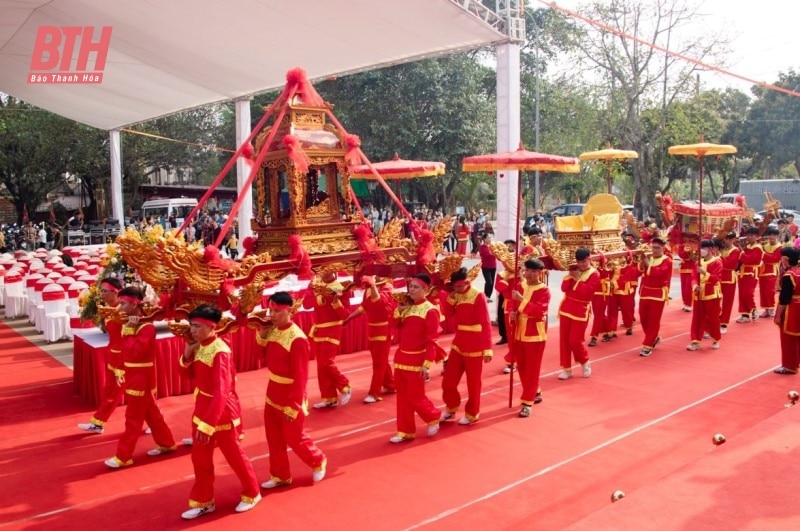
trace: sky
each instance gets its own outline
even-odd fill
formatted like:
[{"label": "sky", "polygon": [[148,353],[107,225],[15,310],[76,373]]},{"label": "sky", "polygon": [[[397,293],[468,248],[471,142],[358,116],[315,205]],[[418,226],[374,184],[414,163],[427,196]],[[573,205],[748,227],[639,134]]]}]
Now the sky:
[{"label": "sky", "polygon": [[[706,31],[710,33],[723,33],[730,41],[731,52],[725,68],[739,75],[759,81],[773,82],[777,80],[778,73],[793,68],[800,73],[800,44],[796,35],[796,26],[800,16],[800,3],[792,0],[762,0],[745,2],[740,0],[687,0],[687,6],[696,7],[698,15],[686,28],[694,35]],[[750,83],[716,72],[701,72],[702,85],[717,88],[733,87],[749,93]],[[556,0],[556,4],[570,10],[585,4],[586,0]],[[528,5],[535,8],[546,7],[536,0],[528,0]]]}]

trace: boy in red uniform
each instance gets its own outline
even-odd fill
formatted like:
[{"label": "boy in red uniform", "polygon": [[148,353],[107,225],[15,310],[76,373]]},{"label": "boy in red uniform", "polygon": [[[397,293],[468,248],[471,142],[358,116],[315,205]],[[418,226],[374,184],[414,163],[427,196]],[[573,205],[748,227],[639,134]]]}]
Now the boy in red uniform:
[{"label": "boy in red uniform", "polygon": [[531,405],[540,401],[539,380],[542,359],[546,342],[547,321],[550,296],[549,288],[542,281],[545,266],[540,260],[532,258],[525,261],[524,277],[526,282],[524,292],[514,291],[512,296],[519,306],[512,314],[515,324],[517,351],[516,355],[522,388],[520,417],[525,418],[531,415]]},{"label": "boy in red uniform", "polygon": [[720,330],[721,334],[726,334],[731,316],[733,304],[736,295],[737,273],[741,251],[735,244],[737,237],[735,233],[731,232],[726,235],[723,240],[719,255],[722,261],[723,269],[722,276],[720,281],[722,297],[721,301],[720,324]]},{"label": "boy in red uniform", "polygon": [[797,374],[800,364],[800,267],[797,263],[800,259],[800,252],[797,248],[789,247],[783,247],[781,251],[785,272],[781,278],[780,291],[774,322],[779,326],[781,346],[781,366],[774,370],[775,373],[783,375],[792,375]]},{"label": "boy in red uniform", "polygon": [[180,366],[187,370],[195,387],[195,405],[192,421],[193,442],[192,447],[192,457],[195,479],[189,498],[190,509],[181,514],[183,519],[190,520],[215,511],[214,488],[215,472],[213,458],[214,448],[219,447],[227,462],[236,474],[242,486],[240,503],[235,508],[236,513],[250,511],[261,499],[258,482],[253,466],[242,449],[236,429],[240,422],[241,407],[234,389],[235,370],[230,348],[223,340],[216,336],[216,327],[221,318],[221,311],[209,305],[201,305],[190,312],[188,317],[192,342],[187,344],[180,360]]},{"label": "boy in red uniform", "polygon": [[587,379],[592,373],[587,349],[584,344],[586,330],[591,312],[591,303],[593,295],[600,289],[600,275],[596,269],[591,266],[589,249],[580,248],[575,251],[576,263],[562,281],[561,289],[564,293],[564,297],[559,308],[559,317],[560,361],[562,370],[558,377],[561,381],[572,377],[571,363],[573,358],[582,365],[582,376]]},{"label": "boy in red uniform", "polygon": [[315,483],[323,480],[326,474],[327,459],[324,453],[317,447],[304,430],[305,419],[308,413],[306,391],[310,346],[308,340],[300,328],[292,321],[291,309],[294,302],[288,292],[277,292],[270,297],[269,310],[273,328],[262,327],[257,337],[258,344],[265,346],[265,356],[269,377],[265,400],[264,423],[269,450],[271,479],[261,485],[265,490],[292,484],[287,447],[291,449],[304,463],[313,469],[312,479]]},{"label": "boy in red uniform", "polygon": [[778,271],[781,260],[781,249],[784,247],[778,241],[778,229],[773,227],[768,227],[763,234],[767,237],[767,242],[762,245],[763,251],[762,265],[758,276],[760,303],[763,312],[759,317],[774,317],[775,313],[775,299]]},{"label": "boy in red uniform", "polygon": [[659,335],[662,314],[669,296],[670,283],[672,274],[672,260],[664,254],[665,241],[660,238],[653,238],[651,242],[652,256],[644,258],[640,264],[641,278],[639,290],[639,314],[644,336],[640,356],[646,357],[650,355],[662,338]]},{"label": "boy in red uniform", "polygon": [[626,331],[626,335],[632,335],[632,330],[635,314],[635,295],[640,273],[638,264],[629,259],[625,265],[614,270],[609,281],[609,294],[607,313],[607,323],[612,337],[616,337],[620,312],[622,316],[622,324]]},{"label": "boy in red uniform", "polygon": [[[124,394],[124,385],[118,382],[117,376],[121,374],[122,368],[121,336],[122,324],[114,319],[107,319],[104,324],[109,340],[105,371],[105,381],[99,406],[89,423],[79,423],[77,428],[91,433],[102,434],[104,430],[104,426],[114,411],[121,402]],[[100,296],[104,304],[109,307],[115,307],[119,304],[118,293],[122,288],[121,282],[116,278],[107,278],[101,281]]]},{"label": "boy in red uniform", "polygon": [[[312,357],[316,359],[319,385],[322,401],[313,405],[318,409],[347,405],[351,397],[351,389],[348,378],[341,373],[335,363],[335,357],[340,352],[343,322],[350,312],[346,296],[343,303],[342,296],[344,289],[334,272],[327,272],[322,275],[323,294],[317,293],[313,285],[309,286],[305,296],[303,306],[314,309],[315,323],[309,335],[311,341]],[[337,391],[341,393],[341,399],[338,398]]]},{"label": "boy in red uniform", "polygon": [[425,394],[424,384],[436,356],[439,321],[439,311],[425,298],[430,287],[430,277],[422,272],[410,278],[407,283],[408,294],[412,301],[411,305],[399,305],[395,311],[395,317],[399,322],[399,344],[394,356],[395,381],[397,393],[397,433],[389,439],[393,444],[415,439],[415,427],[414,414],[417,413],[428,426],[427,434],[430,438],[439,432],[440,412]]},{"label": "boy in red uniform", "polygon": [[747,230],[746,239],[746,244],[743,248],[740,257],[740,263],[738,283],[739,285],[739,313],[742,315],[737,319],[736,323],[744,323],[755,321],[758,317],[757,309],[755,299],[755,290],[758,283],[758,272],[761,266],[764,252],[761,246],[758,242],[759,230],[757,227],[751,227]]},{"label": "boy in red uniform", "polygon": [[592,312],[592,325],[588,346],[592,347],[597,345],[597,338],[602,335],[602,341],[606,342],[612,339],[611,333],[606,316],[610,291],[610,280],[611,272],[602,265],[598,272],[600,279],[600,284],[598,289],[594,294],[591,301]]},{"label": "boy in red uniform", "polygon": [[344,320],[344,324],[361,314],[365,314],[367,322],[368,346],[372,359],[373,372],[368,394],[362,402],[369,404],[382,400],[381,393],[394,393],[395,388],[393,374],[389,361],[391,338],[390,323],[396,304],[391,294],[392,287],[386,280],[380,281],[371,276],[364,276],[361,281],[365,290],[362,304]]},{"label": "boy in red uniform", "polygon": [[697,274],[695,278],[693,290],[695,299],[690,332],[691,343],[687,346],[687,350],[693,351],[701,349],[701,340],[707,332],[712,338],[711,349],[718,349],[721,336],[720,329],[720,311],[721,291],[720,282],[723,272],[722,259],[712,254],[715,245],[713,241],[709,239],[701,240],[700,249],[700,258],[697,268]]},{"label": "boy in red uniform", "polygon": [[122,364],[117,377],[120,387],[124,382],[127,399],[125,430],[119,441],[115,456],[105,461],[106,466],[115,469],[131,465],[134,450],[146,418],[151,429],[157,447],[147,452],[151,457],[175,451],[176,447],[172,432],[167,425],[157,405],[155,396],[156,386],[156,375],[154,363],[156,347],[156,332],[152,323],[140,323],[141,307],[144,296],[143,291],[136,287],[126,287],[119,291],[119,309],[128,315],[128,320],[121,330]]},{"label": "boy in red uniform", "polygon": [[681,296],[683,304],[683,311],[688,312],[692,312],[693,292],[693,279],[695,278],[697,269],[697,261],[691,249],[687,246],[678,246],[678,255],[680,259],[680,264],[679,268],[681,292]]},{"label": "boy in red uniform", "polygon": [[454,290],[447,298],[443,308],[445,316],[453,316],[456,328],[443,378],[443,399],[447,408],[441,417],[441,421],[453,420],[461,402],[461,396],[457,388],[462,377],[466,371],[468,397],[465,407],[465,416],[459,420],[459,424],[466,425],[477,422],[480,412],[481,382],[483,364],[492,361],[491,336],[491,327],[486,296],[471,285],[467,277],[468,273],[467,268],[463,267],[451,275],[450,280]]}]

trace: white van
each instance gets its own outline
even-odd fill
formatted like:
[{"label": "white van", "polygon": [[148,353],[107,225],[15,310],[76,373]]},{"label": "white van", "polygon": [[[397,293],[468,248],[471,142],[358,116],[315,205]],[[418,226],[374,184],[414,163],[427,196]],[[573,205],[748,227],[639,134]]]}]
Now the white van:
[{"label": "white van", "polygon": [[169,199],[155,199],[144,202],[141,209],[140,216],[146,220],[152,216],[156,223],[160,223],[166,228],[170,228],[167,221],[174,216],[176,226],[180,226],[191,212],[197,205],[198,201],[193,198],[171,198]]},{"label": "white van", "polygon": [[735,203],[736,197],[740,194],[732,193],[722,194],[717,200],[717,203],[728,203],[732,204]]}]

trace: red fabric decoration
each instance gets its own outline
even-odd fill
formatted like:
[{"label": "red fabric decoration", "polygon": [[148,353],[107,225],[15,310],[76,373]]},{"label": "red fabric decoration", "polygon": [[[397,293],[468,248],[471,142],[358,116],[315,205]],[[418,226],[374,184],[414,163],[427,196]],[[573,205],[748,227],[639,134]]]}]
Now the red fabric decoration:
[{"label": "red fabric decoration", "polygon": [[243,259],[244,258],[254,253],[255,251],[256,239],[251,236],[247,236],[242,243],[244,251]]},{"label": "red fabric decoration", "polygon": [[204,247],[203,256],[203,260],[212,267],[225,271],[227,271],[234,267],[236,263],[229,259],[222,258],[220,251],[215,245],[208,245]]},{"label": "red fabric decoration", "polygon": [[745,196],[744,196],[740,194],[736,195],[734,199],[734,203],[743,209],[747,209],[746,200]]},{"label": "red fabric decoration", "polygon": [[228,296],[234,292],[234,288],[233,279],[228,278],[223,281],[220,287],[217,306],[220,310],[224,311],[231,308],[231,303]]},{"label": "red fabric decoration", "polygon": [[419,234],[417,251],[416,254],[416,262],[418,266],[424,266],[434,262],[436,259],[436,255],[433,244],[434,235],[429,229],[421,229]]},{"label": "red fabric decoration", "polygon": [[311,262],[309,252],[303,247],[302,239],[299,235],[293,234],[288,239],[288,244],[290,248],[290,253],[288,259],[291,264],[296,268],[297,274],[299,279],[305,280],[313,278],[313,273],[311,269]]},{"label": "red fabric decoration", "polygon": [[360,137],[356,135],[347,133],[344,138],[346,146],[347,146],[348,150],[345,156],[346,163],[351,166],[359,165],[361,161],[360,158],[359,149],[361,145]]},{"label": "red fabric decoration", "polygon": [[674,221],[674,212],[672,207],[673,201],[670,195],[663,195],[663,199],[665,207],[665,215],[667,224],[672,224]]},{"label": "red fabric decoration", "polygon": [[286,77],[287,83],[279,99],[287,97],[291,87],[296,87],[296,95],[304,104],[319,107],[325,107],[324,101],[316,91],[308,80],[307,75],[305,70],[299,67],[295,67],[287,72]]},{"label": "red fabric decoration", "polygon": [[286,135],[283,139],[283,143],[286,147],[287,153],[294,164],[302,173],[307,173],[310,162],[310,160],[308,156],[302,148],[300,141],[296,136],[290,135]]},{"label": "red fabric decoration", "polygon": [[[380,249],[369,226],[365,223],[355,226],[353,232],[356,238],[359,250],[364,254],[363,258],[365,262],[372,263],[376,262],[381,263],[385,262],[385,255]],[[374,255],[375,259],[372,258]]]}]

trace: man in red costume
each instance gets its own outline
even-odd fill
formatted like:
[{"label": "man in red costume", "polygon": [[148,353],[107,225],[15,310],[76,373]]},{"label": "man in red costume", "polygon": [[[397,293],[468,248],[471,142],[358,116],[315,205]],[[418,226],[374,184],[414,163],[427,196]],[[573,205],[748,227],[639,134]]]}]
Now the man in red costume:
[{"label": "man in red costume", "polygon": [[[498,326],[500,322],[499,319],[503,319],[503,329],[501,335],[501,341],[496,344],[508,344],[508,352],[504,358],[506,365],[503,371],[506,375],[514,370],[513,352],[514,354],[514,323],[510,321],[510,315],[515,310],[517,305],[512,297],[512,293],[515,289],[519,289],[519,280],[513,269],[513,264],[511,268],[506,267],[495,277],[495,289],[499,295],[499,300],[498,305],[502,304],[502,311],[498,311]],[[513,255],[516,251],[516,242],[513,240],[506,240],[505,243],[509,251]]]},{"label": "man in red costume", "polygon": [[722,242],[722,247],[719,254],[722,261],[723,270],[720,282],[722,298],[721,297],[720,330],[721,334],[726,334],[731,316],[734,300],[736,295],[737,277],[737,272],[741,251],[735,244],[737,237],[735,233],[731,232],[726,235]]},{"label": "man in red costume", "polygon": [[147,452],[151,457],[176,451],[176,447],[172,432],[167,425],[156,403],[156,375],[154,363],[156,348],[156,332],[152,323],[140,323],[141,307],[144,296],[143,291],[136,287],[126,287],[119,291],[119,309],[128,316],[128,321],[122,328],[121,334],[122,358],[122,369],[118,371],[117,379],[121,386],[124,382],[127,401],[125,430],[119,441],[115,456],[105,461],[106,466],[115,469],[131,465],[134,450],[146,418],[151,429],[157,447]]},{"label": "man in red costume", "polygon": [[459,420],[459,424],[466,425],[476,422],[479,418],[483,364],[492,361],[491,336],[491,327],[486,296],[470,285],[467,268],[463,267],[451,275],[450,280],[454,290],[447,298],[443,308],[444,315],[453,317],[456,328],[442,382],[443,398],[446,408],[441,417],[442,421],[453,420],[462,400],[457,386],[466,372],[468,397],[465,407],[465,416]]},{"label": "man in red costume", "polygon": [[793,247],[783,247],[781,251],[785,271],[781,278],[780,289],[774,322],[779,326],[781,347],[781,366],[774,370],[775,373],[783,375],[795,375],[800,367],[800,267],[797,263],[800,259],[800,250]]},{"label": "man in red costume", "polygon": [[317,483],[325,478],[327,462],[325,454],[317,447],[304,430],[305,419],[308,413],[306,391],[310,346],[308,340],[302,331],[292,320],[291,311],[294,302],[288,292],[277,292],[270,297],[269,309],[272,328],[261,327],[257,339],[258,343],[265,347],[265,356],[269,377],[265,400],[264,423],[269,450],[271,479],[261,484],[266,490],[292,484],[287,447],[291,449],[304,463],[313,469],[312,480]]},{"label": "man in red costume", "polygon": [[215,473],[213,458],[214,448],[219,447],[231,468],[236,474],[242,486],[240,503],[235,508],[236,513],[250,511],[261,499],[257,477],[253,467],[241,446],[236,428],[241,422],[240,416],[241,406],[234,390],[235,370],[230,347],[216,335],[215,330],[222,316],[219,310],[209,305],[200,305],[188,314],[192,341],[188,342],[180,359],[180,366],[187,370],[195,387],[195,406],[192,418],[192,460],[195,478],[189,497],[189,509],[182,514],[183,519],[190,520],[215,511],[214,486]]},{"label": "man in red costume", "polygon": [[778,229],[774,227],[768,227],[764,233],[768,241],[761,245],[764,252],[758,278],[759,284],[760,304],[763,312],[759,317],[774,317],[775,313],[775,299],[778,271],[781,260],[781,250],[783,246],[778,241]]},{"label": "man in red costume", "polygon": [[381,394],[395,392],[393,373],[388,361],[391,342],[391,330],[390,323],[396,304],[391,294],[392,288],[390,283],[385,280],[378,280],[371,276],[364,276],[361,281],[365,290],[362,304],[344,320],[344,324],[361,314],[366,314],[368,347],[372,358],[373,373],[368,394],[364,399],[364,403],[370,404],[382,400]]},{"label": "man in red costume", "polygon": [[739,283],[739,310],[740,316],[736,322],[743,323],[754,321],[758,318],[758,314],[755,299],[755,290],[758,283],[758,274],[763,260],[764,250],[758,242],[759,232],[758,227],[751,227],[747,230],[746,239],[746,244],[743,248],[740,256]]},{"label": "man in red costume", "polygon": [[651,242],[652,256],[644,258],[640,264],[641,278],[639,292],[639,314],[644,336],[642,347],[639,355],[646,357],[650,355],[661,339],[659,335],[662,314],[669,297],[670,282],[672,274],[672,261],[664,253],[665,241],[660,238],[653,238]]},{"label": "man in red costume", "polygon": [[[592,347],[597,345],[597,338],[602,335],[602,341],[605,342],[612,340],[611,330],[608,325],[606,315],[608,307],[608,301],[610,293],[610,278],[611,272],[605,267],[603,263],[598,271],[600,278],[600,284],[598,289],[594,294],[591,301],[592,311],[592,326],[588,346]],[[602,263],[605,260],[601,256]],[[616,336],[615,329],[614,330],[614,336]]]},{"label": "man in red costume", "polygon": [[682,245],[678,246],[678,255],[680,259],[680,264],[679,268],[681,292],[681,296],[683,304],[683,311],[688,312],[692,312],[693,292],[693,280],[696,276],[697,266],[696,256],[690,247]]},{"label": "man in red costume", "polygon": [[424,385],[430,368],[434,362],[436,355],[439,326],[439,311],[425,298],[431,285],[429,276],[423,273],[419,273],[410,278],[407,284],[408,294],[411,300],[411,305],[399,305],[394,314],[399,324],[399,344],[394,356],[395,381],[397,393],[397,433],[389,439],[393,444],[415,439],[415,427],[414,414],[417,413],[428,426],[427,434],[430,438],[439,432],[440,412],[426,395]]},{"label": "man in red costume", "polygon": [[[106,319],[104,325],[109,341],[105,370],[105,381],[99,406],[89,423],[78,424],[79,429],[92,433],[103,434],[105,424],[122,400],[124,393],[124,384],[119,384],[118,377],[122,372],[121,332],[123,324],[114,319]],[[119,303],[118,298],[118,293],[122,288],[121,282],[116,278],[107,278],[101,281],[100,290],[100,296],[105,306],[112,307],[117,307]]]},{"label": "man in red costume", "polygon": [[718,349],[721,336],[720,329],[720,311],[721,293],[720,280],[723,274],[723,267],[721,258],[713,255],[714,242],[708,238],[700,242],[700,259],[698,265],[693,290],[695,299],[690,332],[691,343],[687,346],[687,350],[693,351],[701,349],[701,341],[706,333],[710,335],[712,340],[711,349]]},{"label": "man in red costume", "polygon": [[584,343],[586,330],[591,312],[591,302],[594,295],[600,288],[601,281],[599,272],[591,265],[589,249],[580,248],[575,251],[576,264],[569,269],[569,273],[564,277],[561,287],[564,297],[559,308],[559,317],[560,361],[562,370],[558,377],[561,381],[572,377],[572,358],[582,365],[582,377],[587,378],[592,374],[588,352]]},{"label": "man in red costume", "polygon": [[518,304],[518,308],[512,315],[515,325],[517,351],[516,356],[522,388],[520,417],[525,418],[531,415],[531,406],[541,400],[541,394],[539,390],[539,381],[541,366],[546,340],[548,310],[550,299],[550,290],[542,280],[545,269],[544,265],[539,259],[531,258],[525,261],[524,277],[526,282],[524,292],[515,291],[512,296]]},{"label": "man in red costume", "polygon": [[[311,343],[311,355],[316,359],[319,385],[322,401],[313,405],[317,409],[347,405],[351,397],[351,389],[348,378],[339,371],[334,359],[340,350],[344,319],[349,315],[350,311],[347,297],[343,297],[344,287],[338,280],[335,272],[324,272],[320,283],[312,282],[307,291],[303,303],[304,307],[314,309],[315,323],[309,335]],[[341,393],[341,399],[338,398],[337,391]]]},{"label": "man in red costume", "polygon": [[626,335],[631,335],[635,316],[635,295],[640,273],[637,263],[630,259],[624,266],[614,269],[609,280],[609,287],[610,293],[608,301],[607,320],[608,328],[611,332],[612,337],[616,336],[616,331],[618,327],[619,316],[621,312],[623,326],[626,330]]}]

